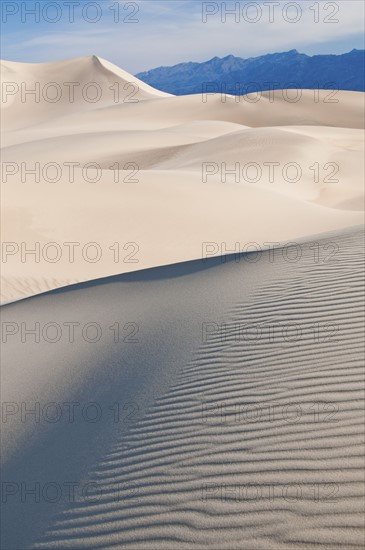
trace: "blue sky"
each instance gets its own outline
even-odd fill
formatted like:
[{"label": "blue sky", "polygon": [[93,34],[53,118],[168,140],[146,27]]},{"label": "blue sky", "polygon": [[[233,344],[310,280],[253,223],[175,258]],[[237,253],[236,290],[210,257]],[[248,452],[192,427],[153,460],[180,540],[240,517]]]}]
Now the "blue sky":
[{"label": "blue sky", "polygon": [[[296,2],[267,0],[248,1],[204,2],[197,0],[137,0],[133,2],[118,0],[100,0],[93,2],[88,0],[22,1],[2,0],[1,40],[1,58],[15,61],[42,62],[94,54],[105,58],[132,73],[163,65],[170,65],[187,61],[204,61],[215,56],[223,57],[229,54],[248,57],[292,49],[308,54],[345,52],[355,48],[364,48],[363,28],[364,16],[364,2],[360,0],[339,0],[333,3],[326,0],[300,0]],[[227,14],[224,22],[224,6],[227,10],[238,9],[233,15]],[[34,10],[39,14],[39,21],[35,21]]]}]

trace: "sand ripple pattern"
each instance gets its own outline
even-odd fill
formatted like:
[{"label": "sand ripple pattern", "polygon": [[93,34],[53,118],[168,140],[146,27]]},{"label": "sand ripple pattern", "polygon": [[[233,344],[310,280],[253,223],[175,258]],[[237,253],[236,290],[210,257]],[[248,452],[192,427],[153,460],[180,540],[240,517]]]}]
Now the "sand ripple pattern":
[{"label": "sand ripple pattern", "polygon": [[313,261],[314,249],[304,245],[302,260],[295,262],[283,261],[281,251],[275,251],[272,265],[273,279],[242,304],[239,300],[227,314],[224,328],[211,332],[165,395],[154,403],[148,414],[117,441],[88,477],[102,487],[102,498],[94,503],[76,503],[59,516],[53,526],[34,548],[41,549],[118,549],[244,550],[361,549],[363,545],[364,408],[363,329],[363,232],[356,231],[336,237],[337,250],[327,249],[331,261]]}]

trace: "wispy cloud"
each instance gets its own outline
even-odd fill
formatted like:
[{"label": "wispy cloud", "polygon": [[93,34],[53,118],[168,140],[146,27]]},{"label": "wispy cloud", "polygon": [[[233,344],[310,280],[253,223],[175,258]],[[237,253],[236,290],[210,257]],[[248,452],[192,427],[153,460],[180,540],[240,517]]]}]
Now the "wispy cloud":
[{"label": "wispy cloud", "polygon": [[[224,2],[229,10],[239,3],[240,13],[239,18],[227,14],[226,22],[222,22],[222,2],[210,2],[211,11],[219,10],[207,19],[205,24],[202,20],[202,2],[195,0],[150,0],[131,2],[118,0],[120,17],[117,23],[114,19],[116,2],[111,0],[100,2],[103,16],[94,24],[82,19],[80,12],[75,10],[76,20],[71,24],[64,18],[54,24],[46,22],[21,24],[19,20],[9,18],[8,22],[2,25],[3,34],[2,50],[4,58],[22,61],[46,61],[95,53],[110,60],[131,72],[136,72],[160,65],[168,65],[190,60],[202,61],[216,55],[221,56],[232,54],[246,57],[295,48],[301,51],[319,53],[329,48],[336,50],[336,42],[342,51],[362,46],[361,36],[364,17],[364,3],[357,0],[342,0],[335,2],[320,1],[318,15],[313,8],[317,3],[304,0],[295,3],[301,8],[301,19],[294,23],[287,20],[295,18],[295,10],[284,12],[283,7],[289,2],[282,2],[275,9],[275,20],[270,22],[268,2],[255,2],[259,8],[251,5],[250,11],[244,12],[246,2]],[[255,23],[245,22],[243,12],[253,19],[256,9],[262,10],[261,19]],[[128,22],[128,15],[133,19],[138,19],[138,23]]]}]

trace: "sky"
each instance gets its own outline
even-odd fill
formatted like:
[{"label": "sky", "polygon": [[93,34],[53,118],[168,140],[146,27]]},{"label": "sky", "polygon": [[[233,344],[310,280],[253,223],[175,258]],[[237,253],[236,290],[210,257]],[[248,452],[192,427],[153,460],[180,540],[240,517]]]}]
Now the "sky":
[{"label": "sky", "polygon": [[364,0],[318,0],[276,1],[272,0],[211,2],[195,0],[137,0],[132,2],[119,0],[69,0],[15,1],[1,0],[1,59],[25,62],[43,62],[90,55],[98,55],[134,74],[148,69],[190,61],[206,61],[216,56],[221,57],[231,54],[244,58],[293,49],[309,55],[330,53],[337,54],[364,48]]}]

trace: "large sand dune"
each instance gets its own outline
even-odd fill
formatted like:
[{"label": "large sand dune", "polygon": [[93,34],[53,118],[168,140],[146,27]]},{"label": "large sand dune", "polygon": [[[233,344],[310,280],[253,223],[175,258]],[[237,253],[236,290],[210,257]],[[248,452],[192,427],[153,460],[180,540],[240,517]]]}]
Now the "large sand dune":
[{"label": "large sand dune", "polygon": [[[54,63],[36,64],[2,62],[2,78],[9,96],[2,100],[2,318],[3,484],[1,545],[6,549],[273,550],[361,549],[363,542],[363,286],[363,93],[338,92],[335,103],[328,101],[329,91],[302,90],[299,102],[289,102],[286,90],[263,94],[256,103],[252,97],[188,96],[174,97],[153,89],[101,58],[93,56]],[[64,96],[53,103],[43,96],[76,82],[73,101]],[[39,102],[21,94],[24,87],[42,91]],[[99,101],[85,100],[84,91],[103,91]],[[274,176],[268,165],[276,162]]]},{"label": "large sand dune", "polygon": [[[39,403],[40,421],[10,409],[4,426],[4,480],[13,482],[20,490],[3,504],[3,548],[134,549],[265,549],[286,550],[347,548],[356,550],[362,546],[364,461],[363,453],[363,231],[355,228],[301,242],[302,258],[297,262],[287,262],[284,249],[267,252],[255,263],[248,257],[220,259],[157,268],[70,287],[3,307],[3,322],[43,327],[51,321],[62,327],[62,337],[53,344],[42,339],[37,344],[31,336],[21,345],[21,333],[9,337],[3,353],[3,400],[9,403],[24,403],[29,410]],[[96,344],[85,341],[76,328],[74,343],[68,339],[66,325],[72,321],[80,327],[96,321],[102,329],[102,337]],[[117,344],[111,327],[118,321],[121,327],[132,322],[139,328],[135,343],[126,341],[127,330]],[[38,502],[31,496],[21,499],[22,492],[38,483],[40,492],[50,484],[49,495]],[[80,412],[90,402],[101,408],[98,422],[87,422]],[[77,403],[73,423],[67,413],[67,403]],[[67,492],[70,482],[78,483],[72,503]],[[58,422],[48,422],[58,414],[52,404],[59,404],[61,415]],[[50,503],[56,486],[61,492],[58,502]],[[88,499],[81,490],[92,483]],[[116,421],[116,402],[121,408]],[[17,526],[21,514],[22,530]]]},{"label": "large sand dune", "polygon": [[[2,265],[2,301],[7,302],[67,284],[201,257],[203,242],[219,242],[219,255],[224,242],[227,249],[248,243],[283,242],[303,237],[309,233],[333,230],[362,222],[363,173],[363,93],[339,92],[333,99],[328,92],[301,91],[300,100],[292,104],[293,91],[266,92],[255,102],[252,96],[237,98],[222,95],[173,97],[153,89],[104,60],[93,56],[55,63],[37,64],[3,63],[3,79],[8,95],[2,105],[3,124],[2,151],[3,164],[2,185],[3,241],[8,243]],[[83,247],[91,242],[97,242],[101,261],[91,262],[83,258]],[[80,243],[74,261],[70,261],[68,242]],[[110,249],[117,242],[124,253],[123,258],[116,258]],[[31,95],[22,96],[25,90],[35,90],[39,85],[40,100]],[[44,253],[50,243],[56,243],[49,256],[59,260],[54,262]],[[37,249],[39,257],[21,254],[28,250]],[[240,175],[224,174],[225,169],[232,171],[236,166]],[[99,91],[101,97],[97,102],[87,101]],[[279,162],[272,175],[268,163]],[[38,177],[26,172],[36,168]],[[60,101],[49,101],[61,93]]]}]

